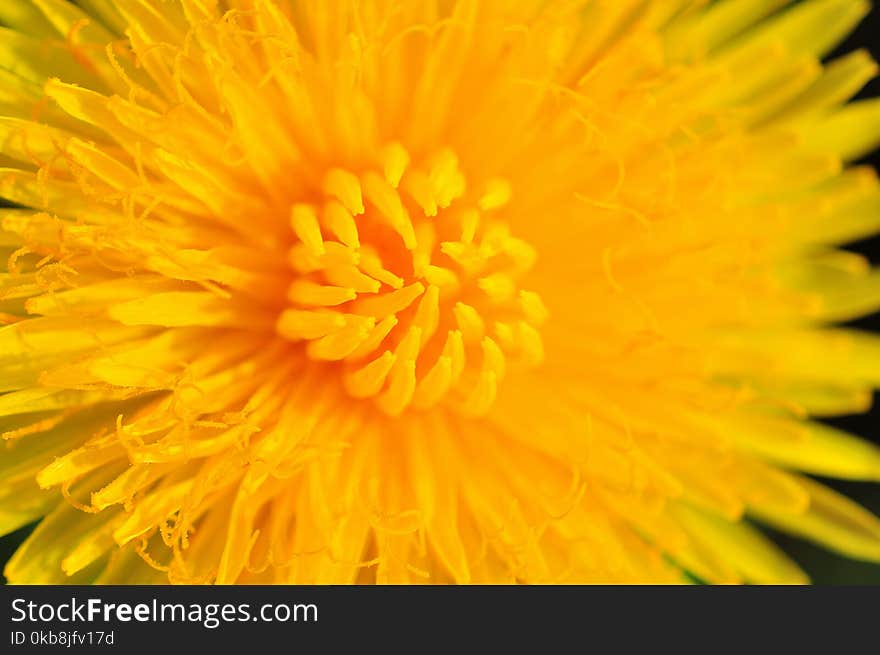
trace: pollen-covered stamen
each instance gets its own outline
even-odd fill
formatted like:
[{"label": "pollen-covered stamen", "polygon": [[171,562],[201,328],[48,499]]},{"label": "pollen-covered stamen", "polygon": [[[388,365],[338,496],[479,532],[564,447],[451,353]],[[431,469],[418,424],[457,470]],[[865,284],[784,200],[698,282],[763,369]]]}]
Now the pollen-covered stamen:
[{"label": "pollen-covered stamen", "polygon": [[518,288],[520,279],[534,264],[535,254],[530,245],[514,237],[501,218],[513,191],[505,178],[491,178],[470,187],[454,153],[447,148],[427,157],[414,159],[399,142],[383,147],[374,168],[356,171],[340,167],[329,169],[312,199],[291,206],[291,226],[295,240],[288,257],[293,273],[287,296],[290,306],[279,317],[276,330],[288,340],[305,342],[305,352],[310,359],[338,362],[344,388],[355,398],[373,398],[380,410],[395,416],[408,408],[425,409],[444,402],[463,413],[478,415],[489,410],[509,366],[539,364],[544,354],[538,327],[548,315],[538,294]]}]

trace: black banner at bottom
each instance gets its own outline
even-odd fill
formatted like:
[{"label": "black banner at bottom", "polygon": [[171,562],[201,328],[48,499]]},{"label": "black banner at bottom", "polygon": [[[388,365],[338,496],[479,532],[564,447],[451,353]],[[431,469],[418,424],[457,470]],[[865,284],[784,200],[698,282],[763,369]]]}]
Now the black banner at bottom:
[{"label": "black banner at bottom", "polygon": [[762,651],[775,640],[788,651],[801,641],[815,650],[825,643],[836,652],[857,652],[876,641],[873,628],[880,587],[831,588],[759,587],[730,588],[620,587],[275,587],[5,587],[1,588],[4,624],[0,653],[11,653],[50,649],[73,649],[100,652],[183,652],[189,648],[247,649],[257,652],[290,652],[317,647],[319,653],[355,648],[367,653],[380,650],[416,651],[453,648],[471,652],[480,644],[492,653],[512,645],[538,652],[622,652],[661,647],[708,652],[736,643]]}]

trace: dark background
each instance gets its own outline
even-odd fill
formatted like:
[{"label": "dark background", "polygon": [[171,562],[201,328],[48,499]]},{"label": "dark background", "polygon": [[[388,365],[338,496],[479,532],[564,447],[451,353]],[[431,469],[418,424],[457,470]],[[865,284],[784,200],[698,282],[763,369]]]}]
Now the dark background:
[{"label": "dark background", "polygon": [[[775,531],[767,530],[776,542],[807,571],[815,584],[880,584],[880,564],[865,563],[843,558],[805,541]],[[880,61],[880,7],[876,7],[848,40],[833,53],[832,57],[860,48],[868,48],[876,60]],[[868,414],[838,417],[826,422],[859,435],[880,445],[880,396],[875,392],[875,406]],[[880,484],[872,483],[844,482],[826,479],[825,483],[859,502],[876,514],[880,516]],[[33,526],[29,526],[0,539],[0,562],[5,563],[22,541],[27,537]],[[849,245],[848,249],[858,252],[869,258],[874,265],[880,266],[880,235]],[[880,333],[880,312],[848,324],[855,327]],[[858,97],[869,97],[880,96],[880,77],[870,82]],[[860,163],[869,163],[880,171],[880,150]]]}]

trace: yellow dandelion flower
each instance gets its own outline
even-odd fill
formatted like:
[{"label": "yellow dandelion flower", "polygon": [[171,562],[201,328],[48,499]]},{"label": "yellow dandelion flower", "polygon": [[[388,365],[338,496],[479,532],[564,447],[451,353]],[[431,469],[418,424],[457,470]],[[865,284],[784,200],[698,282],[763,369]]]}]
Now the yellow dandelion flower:
[{"label": "yellow dandelion flower", "polygon": [[880,275],[839,244],[880,230],[880,186],[872,169],[848,165],[880,142],[880,101],[847,102],[877,70],[865,51],[820,63],[870,8],[863,0],[653,0],[24,0],[0,5],[0,193],[10,203],[0,211],[0,434],[0,527],[4,533],[43,518],[5,568],[11,582],[214,582],[219,583],[482,582],[802,582],[806,575],[763,535],[755,522],[776,526],[853,557],[880,561],[880,521],[806,475],[880,481],[880,449],[810,418],[865,410],[880,379],[880,338],[833,325],[880,308]]}]

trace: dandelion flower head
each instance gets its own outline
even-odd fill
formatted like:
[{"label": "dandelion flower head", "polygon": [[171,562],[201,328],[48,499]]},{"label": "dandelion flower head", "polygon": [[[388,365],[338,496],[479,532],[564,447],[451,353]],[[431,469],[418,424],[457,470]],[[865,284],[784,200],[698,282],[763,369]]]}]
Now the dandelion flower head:
[{"label": "dandelion flower head", "polygon": [[870,513],[808,476],[880,480],[880,451],[873,445],[814,419],[865,410],[880,379],[880,339],[835,325],[880,308],[880,275],[841,245],[880,230],[880,188],[872,169],[851,164],[880,142],[880,102],[850,100],[877,71],[867,52],[825,58],[870,9],[862,0],[516,0],[25,0],[0,3],[0,196],[9,202],[0,211],[0,527],[5,532],[40,521],[5,569],[11,582],[411,583],[558,582],[804,582],[807,576],[761,532],[760,523],[804,536],[851,557],[880,561],[880,523]]}]

